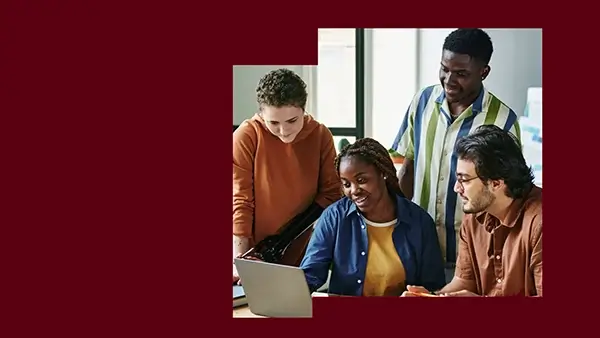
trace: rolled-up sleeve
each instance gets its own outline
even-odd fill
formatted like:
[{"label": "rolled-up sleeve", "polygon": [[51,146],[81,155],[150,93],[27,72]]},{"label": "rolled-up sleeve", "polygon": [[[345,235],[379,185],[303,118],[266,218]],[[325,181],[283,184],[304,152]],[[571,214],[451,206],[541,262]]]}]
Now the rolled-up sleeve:
[{"label": "rolled-up sleeve", "polygon": [[457,262],[455,270],[455,276],[464,280],[475,280],[473,263],[469,251],[469,246],[470,238],[468,230],[472,225],[469,219],[470,216],[463,218],[463,220],[460,228],[459,237],[459,248],[457,258]]},{"label": "rolled-up sleeve", "polygon": [[414,119],[419,100],[423,92],[421,89],[413,98],[405,114],[399,130],[395,138],[391,148],[404,157],[410,159],[414,159]]},{"label": "rolled-up sleeve", "polygon": [[422,255],[422,266],[420,280],[422,286],[431,291],[436,291],[442,288],[445,284],[445,275],[443,258],[439,243],[435,224],[431,216],[425,212],[423,212],[421,221],[422,227],[422,236],[423,240]]},{"label": "rolled-up sleeve", "polygon": [[327,280],[329,268],[333,261],[333,254],[337,231],[337,211],[329,206],[323,213],[317,221],[309,242],[307,246],[306,252],[300,265],[300,267],[304,272],[310,291],[314,291],[323,285]]}]

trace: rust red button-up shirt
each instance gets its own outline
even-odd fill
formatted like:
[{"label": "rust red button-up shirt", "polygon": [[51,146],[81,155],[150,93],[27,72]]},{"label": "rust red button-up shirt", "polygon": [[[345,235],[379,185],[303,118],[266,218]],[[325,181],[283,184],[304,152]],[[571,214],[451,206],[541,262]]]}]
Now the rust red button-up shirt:
[{"label": "rust red button-up shirt", "polygon": [[455,274],[459,278],[475,281],[478,294],[488,296],[542,296],[542,189],[535,185],[530,192],[522,198],[513,201],[504,219],[500,220],[485,212],[474,214],[465,215],[461,226],[457,264]]}]

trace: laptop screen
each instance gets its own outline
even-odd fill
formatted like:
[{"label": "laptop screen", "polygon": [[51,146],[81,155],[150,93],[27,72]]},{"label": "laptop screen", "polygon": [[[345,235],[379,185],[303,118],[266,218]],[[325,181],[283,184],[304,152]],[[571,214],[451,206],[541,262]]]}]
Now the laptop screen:
[{"label": "laptop screen", "polygon": [[233,288],[233,299],[235,299],[240,298],[245,296],[245,294],[242,286],[236,285],[234,285]]}]

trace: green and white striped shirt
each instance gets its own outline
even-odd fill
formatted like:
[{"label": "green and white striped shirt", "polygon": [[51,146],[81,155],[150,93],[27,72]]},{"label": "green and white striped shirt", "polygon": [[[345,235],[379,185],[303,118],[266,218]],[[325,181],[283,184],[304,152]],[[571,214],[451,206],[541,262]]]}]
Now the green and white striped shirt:
[{"label": "green and white striped shirt", "polygon": [[414,161],[414,184],[413,201],[427,211],[435,221],[444,259],[448,262],[455,262],[458,244],[457,235],[463,218],[462,205],[453,188],[455,184],[457,159],[454,150],[456,140],[483,124],[494,124],[511,132],[520,139],[520,131],[515,112],[484,88],[474,102],[453,121],[450,112],[443,88],[440,84],[421,89],[412,100],[392,147],[401,155]]}]

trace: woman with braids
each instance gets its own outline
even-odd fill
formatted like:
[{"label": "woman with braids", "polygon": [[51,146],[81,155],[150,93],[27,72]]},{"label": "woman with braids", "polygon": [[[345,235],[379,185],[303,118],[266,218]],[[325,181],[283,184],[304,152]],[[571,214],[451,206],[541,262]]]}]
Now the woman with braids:
[{"label": "woman with braids", "polygon": [[445,284],[443,259],[433,219],[424,209],[405,198],[400,189],[394,165],[386,149],[378,142],[370,138],[363,138],[344,148],[337,157],[335,163],[342,185],[345,197],[329,206],[322,214],[317,223],[300,266],[304,271],[310,291],[314,291],[325,283],[330,266],[332,270],[328,293],[355,296],[400,296],[408,285],[428,285],[428,290],[436,290]]},{"label": "woman with braids", "polygon": [[[268,73],[259,81],[256,91],[259,110],[252,118],[243,122],[233,133],[233,229],[234,257],[255,258],[274,263],[298,266],[310,237],[312,225],[327,206],[341,198],[340,183],[334,164],[336,152],[332,135],[329,129],[305,112],[307,97],[306,84],[297,74],[287,69],[278,69]],[[233,283],[239,282],[237,271],[233,264]]]}]

